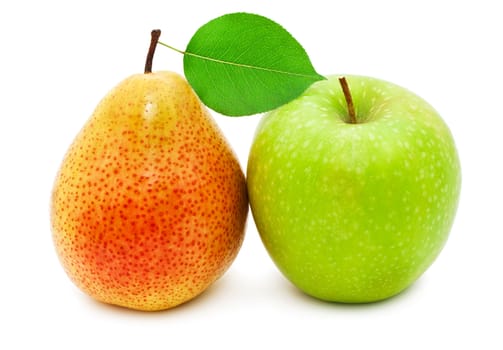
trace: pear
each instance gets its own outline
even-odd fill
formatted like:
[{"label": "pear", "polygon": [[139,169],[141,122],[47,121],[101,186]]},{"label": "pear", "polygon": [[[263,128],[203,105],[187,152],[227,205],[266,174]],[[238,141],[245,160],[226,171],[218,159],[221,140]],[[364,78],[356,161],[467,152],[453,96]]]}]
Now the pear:
[{"label": "pear", "polygon": [[55,180],[51,201],[51,224],[56,251],[68,276],[82,291],[102,302],[134,309],[150,311],[168,309],[192,299],[204,291],[227,270],[235,258],[242,244],[248,211],[248,202],[245,178],[236,156],[217,125],[185,79],[176,73],[164,71],[151,73],[151,64],[155,45],[151,45],[144,74],[131,75],[109,92],[99,104],[68,150]]}]

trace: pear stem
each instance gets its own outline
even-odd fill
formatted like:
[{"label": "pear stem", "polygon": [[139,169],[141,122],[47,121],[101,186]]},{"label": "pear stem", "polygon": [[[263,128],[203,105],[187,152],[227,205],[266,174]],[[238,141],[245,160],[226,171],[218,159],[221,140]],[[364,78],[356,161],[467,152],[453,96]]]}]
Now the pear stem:
[{"label": "pear stem", "polygon": [[340,77],[339,80],[340,83],[344,94],[347,106],[349,117],[349,123],[353,124],[357,124],[356,116],[354,108],[354,106],[349,86],[345,77]]},{"label": "pear stem", "polygon": [[145,66],[144,73],[147,74],[152,72],[152,67],[153,59],[155,51],[159,38],[161,34],[161,30],[157,29],[155,29],[151,31],[151,40],[150,45],[147,56]]}]

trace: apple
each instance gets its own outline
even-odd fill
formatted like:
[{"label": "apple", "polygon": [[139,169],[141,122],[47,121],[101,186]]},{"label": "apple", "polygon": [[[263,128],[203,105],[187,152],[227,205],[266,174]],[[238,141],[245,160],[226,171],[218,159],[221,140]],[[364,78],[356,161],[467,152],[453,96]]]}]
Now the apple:
[{"label": "apple", "polygon": [[247,170],[247,183],[252,213],[262,241],[270,256],[281,272],[302,291],[321,300],[350,303],[372,302],[388,298],[402,291],[419,278],[437,257],[445,244],[454,220],[461,188],[461,167],[452,134],[437,112],[425,101],[406,89],[383,80],[360,76],[348,76],[340,81],[337,76],[330,76],[326,80],[315,83],[297,99],[265,115],[258,126],[250,152]]}]

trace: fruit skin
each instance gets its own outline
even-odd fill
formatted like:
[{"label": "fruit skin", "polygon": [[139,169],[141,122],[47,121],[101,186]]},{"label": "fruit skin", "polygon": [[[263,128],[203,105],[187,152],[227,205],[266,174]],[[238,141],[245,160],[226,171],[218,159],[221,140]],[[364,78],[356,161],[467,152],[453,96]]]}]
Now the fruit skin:
[{"label": "fruit skin", "polygon": [[119,84],[102,100],[67,152],[54,184],[51,205],[51,218],[53,237],[57,253],[66,272],[77,286],[92,297],[103,302],[141,310],[160,310],[170,308],[191,299],[203,291],[226,271],[238,253],[243,240],[248,207],[245,178],[235,155],[209,113],[183,78],[172,71],[132,75]]},{"label": "fruit skin", "polygon": [[436,111],[421,98],[394,84],[369,77],[347,76],[359,124],[346,124],[347,106],[337,76],[331,76],[327,80],[315,83],[298,99],[264,116],[257,129],[248,160],[247,177],[251,210],[262,240],[270,256],[282,273],[295,285],[306,293],[323,300],[351,303],[373,302],[395,295],[414,282],[432,263],[446,242],[456,212],[461,183],[460,163],[451,133]]}]

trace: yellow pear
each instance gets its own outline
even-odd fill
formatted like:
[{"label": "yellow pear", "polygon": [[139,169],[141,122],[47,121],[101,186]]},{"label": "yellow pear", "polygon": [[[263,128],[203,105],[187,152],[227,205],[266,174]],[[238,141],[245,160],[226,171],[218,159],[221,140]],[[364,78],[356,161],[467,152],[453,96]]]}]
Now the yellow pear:
[{"label": "yellow pear", "polygon": [[140,310],[159,310],[171,308],[193,298],[205,290],[226,271],[238,253],[243,240],[248,207],[245,179],[237,158],[213,119],[184,78],[173,72],[150,72],[153,50],[151,45],[145,73],[130,76],[113,89],[99,104],[67,152],[55,181],[51,203],[51,223],[56,251],[67,274],[80,289],[99,301]]}]

